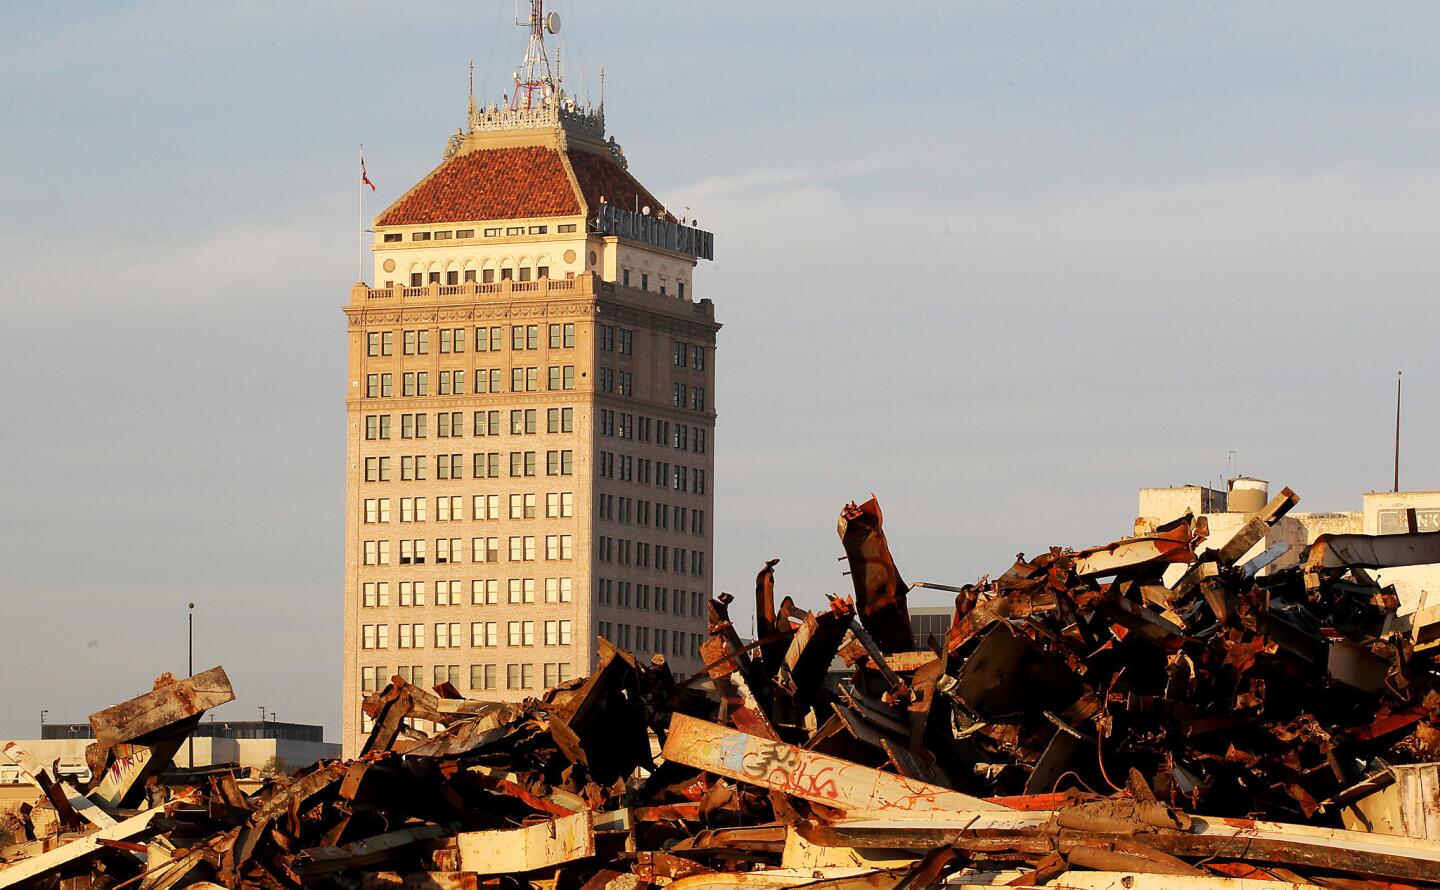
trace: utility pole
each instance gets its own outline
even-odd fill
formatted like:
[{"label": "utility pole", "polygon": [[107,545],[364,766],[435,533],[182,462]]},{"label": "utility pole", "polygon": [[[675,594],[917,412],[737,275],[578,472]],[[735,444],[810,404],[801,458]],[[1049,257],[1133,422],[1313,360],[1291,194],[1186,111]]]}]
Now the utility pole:
[{"label": "utility pole", "polygon": [[1401,383],[1402,371],[1397,370],[1396,393],[1394,460],[1393,492],[1399,493],[1399,471],[1401,412]]},{"label": "utility pole", "polygon": [[[188,605],[187,618],[187,677],[194,676],[193,661],[193,612],[195,604],[191,601]],[[187,738],[189,767],[195,767],[193,747],[194,740],[193,733]]]}]

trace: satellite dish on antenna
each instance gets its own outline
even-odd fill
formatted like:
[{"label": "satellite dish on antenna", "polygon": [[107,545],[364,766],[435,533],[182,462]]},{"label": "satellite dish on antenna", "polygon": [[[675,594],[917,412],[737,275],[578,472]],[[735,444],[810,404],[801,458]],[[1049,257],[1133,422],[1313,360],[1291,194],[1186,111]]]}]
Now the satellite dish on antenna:
[{"label": "satellite dish on antenna", "polygon": [[649,205],[643,206],[641,211],[643,216],[649,216],[651,212]]},{"label": "satellite dish on antenna", "polygon": [[553,35],[559,33],[561,22],[560,15],[556,12],[549,12],[545,18],[545,27],[547,31]]}]

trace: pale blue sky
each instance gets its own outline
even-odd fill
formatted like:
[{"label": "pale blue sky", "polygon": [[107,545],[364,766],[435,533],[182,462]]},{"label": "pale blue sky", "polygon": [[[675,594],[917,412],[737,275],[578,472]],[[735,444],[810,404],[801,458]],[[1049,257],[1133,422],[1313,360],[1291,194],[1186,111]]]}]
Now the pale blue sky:
[{"label": "pale blue sky", "polygon": [[[724,326],[717,358],[716,584],[747,599],[756,569],[779,555],[778,589],[810,606],[847,587],[833,521],[843,501],[878,493],[906,577],[954,583],[1004,569],[1016,551],[1105,542],[1130,527],[1136,487],[1216,480],[1233,448],[1241,469],[1296,488],[1304,509],[1357,509],[1361,491],[1389,486],[1394,369],[1407,370],[1405,485],[1439,489],[1435,284],[1440,188],[1440,64],[1432,48],[1440,13],[1432,4],[1240,3],[669,3],[559,2],[570,86],[598,95],[598,68],[606,67],[608,121],[637,175],[671,207],[686,207],[717,235],[717,260],[697,273],[696,295],[713,298]],[[345,302],[356,265],[355,150],[364,141],[378,210],[433,167],[464,113],[467,60],[475,57],[477,89],[496,95],[524,49],[510,0],[461,3],[54,3],[5,6],[6,53],[0,54],[0,310],[0,369],[9,383],[0,438],[0,661],[11,680],[0,709],[0,736],[34,734],[40,708],[72,721],[184,668],[184,602],[197,601],[197,668],[224,662],[242,698],[221,713],[338,724]]]}]

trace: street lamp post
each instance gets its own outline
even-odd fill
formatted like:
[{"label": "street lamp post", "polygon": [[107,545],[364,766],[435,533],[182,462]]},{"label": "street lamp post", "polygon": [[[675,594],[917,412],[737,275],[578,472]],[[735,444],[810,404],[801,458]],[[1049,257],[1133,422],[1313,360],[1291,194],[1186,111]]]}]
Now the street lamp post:
[{"label": "street lamp post", "polygon": [[[187,618],[187,677],[194,675],[193,664],[193,612],[195,604],[191,601],[188,605]],[[192,769],[195,766],[193,748],[194,739],[193,732],[187,740],[189,765]]]}]

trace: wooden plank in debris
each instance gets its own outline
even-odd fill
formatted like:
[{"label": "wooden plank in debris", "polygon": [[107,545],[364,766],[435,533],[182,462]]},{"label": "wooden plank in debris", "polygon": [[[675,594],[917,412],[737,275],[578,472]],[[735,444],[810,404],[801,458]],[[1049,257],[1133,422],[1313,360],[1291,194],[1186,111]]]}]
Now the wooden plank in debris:
[{"label": "wooden plank in debris", "polygon": [[514,829],[466,832],[457,835],[461,871],[489,875],[515,874],[553,866],[595,855],[592,813],[586,811]]},{"label": "wooden plank in debris", "polygon": [[1005,807],[949,789],[759,737],[677,713],[672,716],[663,754],[664,758],[729,778],[843,809],[924,811],[967,810],[1007,810]]},{"label": "wooden plank in debris", "polygon": [[102,840],[126,840],[140,835],[149,829],[153,820],[164,815],[164,808],[157,807],[72,841],[38,856],[17,862],[0,871],[0,889],[24,886],[30,881],[56,872],[79,861],[106,849]]},{"label": "wooden plank in debris", "polygon": [[91,715],[89,719],[97,742],[106,748],[141,737],[234,700],[234,691],[223,668],[218,666],[188,678],[164,685],[150,692]]}]

